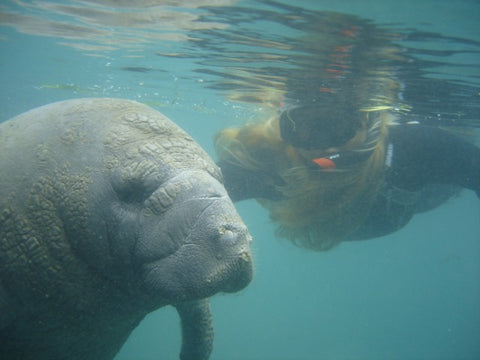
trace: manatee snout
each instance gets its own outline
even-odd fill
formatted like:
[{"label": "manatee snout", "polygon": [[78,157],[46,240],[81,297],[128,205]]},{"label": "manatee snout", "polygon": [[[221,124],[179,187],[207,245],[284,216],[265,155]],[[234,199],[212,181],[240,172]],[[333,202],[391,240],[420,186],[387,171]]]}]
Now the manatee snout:
[{"label": "manatee snout", "polygon": [[244,224],[235,226],[230,223],[219,227],[219,236],[217,245],[214,249],[216,258],[225,269],[225,280],[220,285],[219,291],[228,292],[235,292],[240,290],[247,286],[252,279],[253,275],[252,258],[249,249],[252,239]]},{"label": "manatee snout", "polygon": [[143,259],[144,279],[148,290],[172,301],[180,299],[197,299],[211,296],[218,292],[233,292],[243,289],[251,280],[253,275],[252,262],[250,251],[251,236],[235,209],[222,184],[207,173],[194,171],[187,171],[171,179],[155,192],[147,202],[147,207],[160,208],[159,203],[167,204],[166,210],[157,216],[147,216],[142,223],[143,235],[137,245],[137,259]]},{"label": "manatee snout", "polygon": [[235,292],[240,290],[247,286],[252,279],[253,273],[252,259],[250,249],[252,238],[247,228],[237,213],[229,197],[223,191],[223,187],[217,191],[220,196],[214,198],[210,198],[210,203],[198,219],[189,237],[191,241],[202,245],[206,254],[209,254],[209,259],[204,262],[210,265],[210,269],[207,268],[209,283],[216,284],[216,291],[231,292]]}]

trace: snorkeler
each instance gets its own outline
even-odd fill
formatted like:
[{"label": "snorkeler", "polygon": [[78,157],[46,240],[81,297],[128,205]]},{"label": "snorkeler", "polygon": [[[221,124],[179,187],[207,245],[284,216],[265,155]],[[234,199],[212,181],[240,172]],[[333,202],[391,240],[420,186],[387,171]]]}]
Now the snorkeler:
[{"label": "snorkeler", "polygon": [[[220,131],[215,138],[215,145],[226,188],[233,200],[255,199],[269,211],[271,219],[277,224],[276,235],[292,240],[297,245],[317,250],[327,250],[342,241],[368,239],[392,233],[406,225],[414,214],[438,207],[465,187],[480,194],[480,149],[469,141],[474,137],[463,132],[471,126],[458,121],[448,130],[441,130],[441,120],[431,126],[411,114],[428,114],[417,103],[429,90],[419,92],[418,84],[426,80],[416,68],[415,59],[394,42],[399,35],[340,14],[329,14],[324,18],[308,22],[308,31],[292,45],[287,68],[265,68],[258,77],[265,80],[257,93],[249,91],[240,92],[234,100],[251,101],[269,106],[274,112],[259,121]],[[458,92],[449,86],[435,86],[435,101],[441,98],[453,99]],[[233,83],[237,87],[242,90],[242,83]]]},{"label": "snorkeler", "polygon": [[280,115],[262,122],[222,131],[216,136],[216,147],[227,190],[234,201],[255,198],[270,211],[271,218],[278,224],[276,235],[288,238],[298,245],[317,250],[327,250],[342,241],[368,239],[392,233],[407,224],[414,214],[434,208],[444,202],[464,188],[471,189],[480,195],[480,149],[456,134],[436,127],[416,124],[399,124],[395,115],[386,108],[374,108],[357,111],[347,108],[320,106],[315,102],[282,111]]}]

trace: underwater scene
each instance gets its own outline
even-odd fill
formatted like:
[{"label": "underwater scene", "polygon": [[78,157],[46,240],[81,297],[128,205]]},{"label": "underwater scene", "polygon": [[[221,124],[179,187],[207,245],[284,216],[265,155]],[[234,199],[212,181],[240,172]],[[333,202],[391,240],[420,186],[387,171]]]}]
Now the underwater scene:
[{"label": "underwater scene", "polygon": [[[254,270],[251,282],[232,291],[219,291],[210,298],[214,335],[212,353],[192,359],[231,360],[289,360],[480,359],[480,2],[476,0],[425,0],[421,1],[365,0],[279,1],[259,0],[4,0],[0,2],[0,124],[33,108],[63,100],[86,98],[118,98],[136,101],[161,112],[188,133],[221,168],[226,188],[252,239],[250,250]],[[181,325],[175,306],[164,306],[149,313],[124,341],[114,360],[178,359],[182,343]],[[8,286],[0,282],[0,310],[4,308]],[[13,316],[0,314],[0,335],[6,328]],[[0,176],[4,188],[11,186],[7,173]],[[5,216],[0,208],[0,234]],[[403,128],[423,130],[411,133]],[[0,154],[1,161],[12,154]]]}]

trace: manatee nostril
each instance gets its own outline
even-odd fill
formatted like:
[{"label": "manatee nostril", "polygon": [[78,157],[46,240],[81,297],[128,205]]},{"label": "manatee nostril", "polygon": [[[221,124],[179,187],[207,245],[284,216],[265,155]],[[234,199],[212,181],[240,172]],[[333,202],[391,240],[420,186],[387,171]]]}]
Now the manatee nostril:
[{"label": "manatee nostril", "polygon": [[245,228],[241,228],[229,227],[226,226],[219,229],[219,240],[222,245],[231,246],[242,244],[250,245],[252,241],[251,236]]},{"label": "manatee nostril", "polygon": [[229,230],[225,230],[221,232],[220,240],[221,242],[229,245],[233,245],[236,244],[238,237],[233,231]]}]

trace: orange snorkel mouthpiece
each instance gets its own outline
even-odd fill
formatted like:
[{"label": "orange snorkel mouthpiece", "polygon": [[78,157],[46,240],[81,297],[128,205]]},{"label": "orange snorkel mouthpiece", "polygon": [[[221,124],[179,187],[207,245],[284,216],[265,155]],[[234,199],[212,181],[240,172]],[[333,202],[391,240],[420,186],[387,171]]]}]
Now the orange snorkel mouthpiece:
[{"label": "orange snorkel mouthpiece", "polygon": [[312,161],[323,169],[335,169],[336,167],[336,166],[335,162],[328,158],[315,158],[317,159],[313,159]]}]

